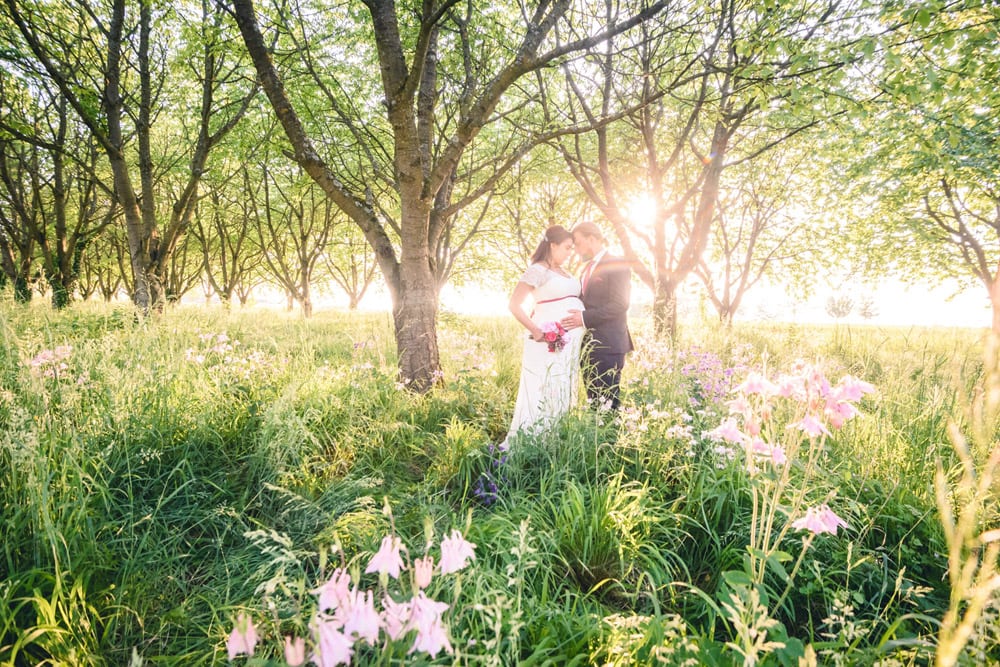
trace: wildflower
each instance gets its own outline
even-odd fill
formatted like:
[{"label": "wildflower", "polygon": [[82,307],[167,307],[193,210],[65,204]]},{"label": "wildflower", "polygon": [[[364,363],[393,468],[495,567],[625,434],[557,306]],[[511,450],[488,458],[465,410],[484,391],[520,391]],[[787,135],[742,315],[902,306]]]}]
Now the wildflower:
[{"label": "wildflower", "polygon": [[442,575],[459,571],[467,565],[466,559],[475,560],[474,550],[476,545],[465,540],[458,530],[453,530],[451,537],[444,538],[441,543],[440,571]]},{"label": "wildflower", "polygon": [[417,635],[413,645],[408,652],[408,655],[417,651],[422,651],[428,653],[431,657],[435,657],[442,649],[449,654],[454,653],[447,636],[447,632],[439,618],[428,625],[418,629]]},{"label": "wildflower", "polygon": [[800,421],[789,425],[789,428],[796,427],[804,431],[811,437],[817,437],[823,434],[830,435],[830,431],[813,415],[807,415]]},{"label": "wildflower", "polygon": [[784,465],[787,461],[787,457],[783,448],[779,445],[770,445],[760,438],[754,438],[750,447],[752,453],[760,455],[766,458],[770,458],[775,466],[779,466]]},{"label": "wildflower", "polygon": [[833,512],[825,503],[824,505],[807,509],[806,515],[792,522],[792,527],[798,530],[808,530],[815,534],[829,533],[835,535],[839,527],[847,528],[847,523]]},{"label": "wildflower", "polygon": [[285,662],[291,667],[299,667],[305,663],[305,639],[300,637],[293,638],[290,636],[285,636],[285,643],[284,650]]},{"label": "wildflower", "polygon": [[433,559],[429,554],[421,559],[416,559],[413,564],[414,581],[419,590],[425,588],[430,584],[432,579],[434,563]]},{"label": "wildflower", "polygon": [[419,629],[428,627],[433,623],[440,620],[442,613],[449,608],[448,604],[428,598],[422,590],[413,598],[411,606],[411,613],[409,627]]},{"label": "wildflower", "polygon": [[742,443],[746,441],[746,436],[740,431],[734,418],[728,417],[716,428],[706,433],[706,436],[716,440],[722,440],[733,443]]},{"label": "wildflower", "polygon": [[236,657],[243,654],[250,656],[254,655],[255,647],[258,641],[258,636],[251,618],[245,613],[241,612],[237,619],[233,629],[227,640],[227,648],[229,660],[233,660]]},{"label": "wildflower", "polygon": [[350,664],[353,652],[353,642],[339,630],[339,623],[330,617],[318,613],[314,619],[314,637],[317,650],[310,659],[320,667],[334,667],[341,664]]},{"label": "wildflower", "polygon": [[751,414],[751,407],[746,397],[741,394],[734,399],[726,403],[727,406],[731,415],[740,415],[746,417]]},{"label": "wildflower", "polygon": [[850,375],[845,375],[834,389],[835,394],[840,400],[849,401],[856,401],[861,399],[864,394],[874,392],[875,388],[872,384],[858,379]]},{"label": "wildflower", "polygon": [[374,645],[381,627],[381,620],[379,615],[375,610],[373,600],[373,594],[370,590],[363,593],[356,590],[351,593],[351,601],[344,622],[343,633],[349,640],[355,636],[365,639],[369,645]]},{"label": "wildflower", "polygon": [[400,571],[404,566],[400,554],[401,542],[398,537],[392,536],[387,536],[383,538],[379,551],[371,559],[368,566],[365,571],[367,573],[377,572],[380,574],[388,574],[394,578],[398,578]]},{"label": "wildflower", "polygon": [[845,401],[836,401],[828,399],[826,409],[823,411],[832,426],[839,429],[846,421],[854,417],[859,413],[853,404]]},{"label": "wildflower", "polygon": [[408,630],[411,617],[412,606],[410,602],[397,603],[391,597],[386,596],[383,600],[382,624],[387,634],[391,640],[396,640],[403,636]]},{"label": "wildflower", "polygon": [[349,600],[350,586],[350,574],[345,570],[341,568],[337,568],[333,572],[329,580],[324,584],[311,592],[319,596],[318,607],[320,611],[325,611],[329,609],[336,609],[346,606]]},{"label": "wildflower", "polygon": [[778,388],[764,376],[758,372],[754,371],[749,373],[743,383],[738,386],[736,390],[745,394],[758,394],[764,396],[770,396],[776,394]]}]

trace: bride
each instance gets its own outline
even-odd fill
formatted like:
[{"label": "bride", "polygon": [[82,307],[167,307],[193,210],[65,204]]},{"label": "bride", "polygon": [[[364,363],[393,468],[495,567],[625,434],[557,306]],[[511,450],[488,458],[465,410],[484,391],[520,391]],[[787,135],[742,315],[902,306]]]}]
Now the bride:
[{"label": "bride", "polygon": [[[566,332],[558,323],[573,310],[583,310],[580,281],[561,267],[573,253],[573,236],[563,226],[557,225],[548,228],[531,258],[530,264],[513,291],[509,304],[510,313],[529,331],[524,346],[519,388],[510,430],[501,448],[506,449],[511,439],[520,432],[537,433],[551,426],[568,411],[576,394],[581,343],[585,329],[579,326]],[[525,310],[525,303],[530,295],[534,310]]]}]

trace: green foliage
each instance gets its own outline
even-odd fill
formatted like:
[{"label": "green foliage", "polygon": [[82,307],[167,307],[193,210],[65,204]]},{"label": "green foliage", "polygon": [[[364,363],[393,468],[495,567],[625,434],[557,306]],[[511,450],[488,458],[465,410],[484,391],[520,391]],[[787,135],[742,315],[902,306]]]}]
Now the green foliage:
[{"label": "green foliage", "polygon": [[[14,664],[127,664],[133,653],[161,664],[218,664],[225,660],[224,640],[240,610],[268,619],[264,596],[276,606],[262,641],[263,660],[279,660],[280,633],[306,634],[313,590],[335,560],[361,570],[390,530],[419,552],[427,531],[440,535],[458,526],[478,548],[454,604],[450,638],[465,662],[489,664],[736,664],[758,649],[762,664],[793,664],[813,652],[822,664],[869,664],[890,658],[908,664],[927,662],[949,594],[940,553],[946,548],[931,489],[937,460],[952,466],[945,427],[950,419],[964,425],[964,398],[981,379],[980,342],[976,332],[758,327],[699,333],[697,349],[681,339],[673,351],[646,338],[626,368],[625,405],[617,418],[580,409],[543,437],[520,439],[504,458],[489,446],[502,440],[516,385],[516,335],[508,324],[454,317],[443,325],[445,385],[422,397],[396,385],[391,327],[385,316],[322,314],[310,321],[240,312],[176,309],[156,320],[136,321],[127,312],[82,304],[56,315],[39,306],[5,311],[0,320],[0,516],[0,660]],[[802,539],[789,533],[767,558],[762,581],[746,575],[754,482],[703,435],[727,415],[726,394],[751,368],[787,368],[797,357],[823,361],[829,378],[848,372],[878,387],[859,404],[863,414],[827,441],[820,457],[825,475],[809,489],[810,497],[833,491],[848,530],[816,538],[795,569]],[[497,470],[497,500],[487,506],[474,488],[487,470]],[[998,659],[985,624],[973,645],[989,660]],[[37,356],[62,345],[73,346],[61,367]],[[377,651],[365,650],[356,657],[359,665],[378,662]],[[754,627],[774,645],[753,650]]]}]

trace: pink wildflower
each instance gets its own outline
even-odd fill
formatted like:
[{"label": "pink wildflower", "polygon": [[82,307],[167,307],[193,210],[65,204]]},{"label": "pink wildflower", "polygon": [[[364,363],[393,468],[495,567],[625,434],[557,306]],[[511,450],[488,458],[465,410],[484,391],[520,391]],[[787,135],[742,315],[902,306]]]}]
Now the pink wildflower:
[{"label": "pink wildflower", "polygon": [[383,599],[382,623],[390,640],[396,640],[403,636],[409,629],[409,625],[411,618],[412,606],[410,602],[397,603],[391,597],[387,596]]},{"label": "pink wildflower", "polygon": [[806,396],[805,386],[805,382],[802,377],[790,375],[783,375],[778,378],[776,393],[778,396],[795,400],[805,400]]},{"label": "pink wildflower", "polygon": [[408,652],[409,654],[419,651],[427,652],[431,657],[435,657],[442,649],[448,654],[453,654],[453,649],[447,637],[447,632],[440,619],[435,619],[431,624],[419,628],[414,643]]},{"label": "pink wildflower", "polygon": [[442,575],[462,570],[467,564],[466,560],[475,560],[474,550],[476,545],[465,540],[458,530],[453,530],[451,536],[442,540],[441,545],[440,571]]},{"label": "pink wildflower", "polygon": [[755,438],[751,444],[751,451],[755,454],[771,459],[772,463],[777,466],[783,466],[787,461],[787,457],[783,448],[779,445],[770,445],[760,438]]},{"label": "pink wildflower", "polygon": [[832,399],[828,399],[827,406],[824,413],[832,427],[840,429],[847,420],[851,419],[857,415],[858,411],[853,404],[846,401],[836,401]]},{"label": "pink wildflower", "polygon": [[428,555],[421,559],[416,559],[413,564],[414,579],[416,586],[420,589],[426,588],[432,580],[434,563],[432,556]]},{"label": "pink wildflower", "polygon": [[824,505],[807,509],[806,515],[797,520],[792,522],[792,527],[799,530],[808,530],[815,534],[829,533],[835,535],[839,527],[847,528],[848,524],[831,510],[825,503]]},{"label": "pink wildflower", "polygon": [[254,655],[255,647],[259,639],[255,628],[251,618],[245,613],[241,612],[236,621],[233,629],[227,640],[227,649],[230,662],[236,657],[243,654],[250,656]]},{"label": "pink wildflower", "polygon": [[370,590],[363,593],[356,590],[351,593],[351,603],[344,621],[343,634],[349,639],[356,637],[365,639],[369,645],[374,645],[381,627],[381,620],[379,615],[375,610],[373,600],[373,594]]},{"label": "pink wildflower", "polygon": [[305,640],[301,637],[292,638],[291,636],[285,636],[285,643],[284,650],[285,662],[291,667],[299,667],[305,663]]},{"label": "pink wildflower", "polygon": [[313,627],[316,651],[310,659],[320,667],[335,667],[341,664],[349,664],[353,654],[353,642],[338,629],[340,624],[330,617],[318,613],[314,619]]},{"label": "pink wildflower", "polygon": [[845,375],[834,389],[835,394],[838,399],[846,401],[857,401],[861,399],[864,394],[874,392],[875,388],[872,384],[858,379],[850,375]]},{"label": "pink wildflower", "polygon": [[778,387],[759,372],[754,371],[749,373],[743,383],[738,386],[736,390],[744,394],[758,394],[764,396],[771,396],[777,393]]},{"label": "pink wildflower", "polygon": [[739,430],[736,420],[732,417],[728,417],[716,428],[706,433],[707,436],[716,440],[722,440],[733,443],[745,443],[748,437]]},{"label": "pink wildflower", "polygon": [[398,578],[400,570],[404,568],[403,562],[400,554],[401,542],[398,537],[389,535],[383,538],[380,548],[370,561],[368,566],[365,571],[367,573],[377,572],[380,574],[388,574],[394,578]]},{"label": "pink wildflower", "polygon": [[428,625],[436,620],[440,619],[442,613],[449,608],[448,604],[428,598],[422,590],[412,599],[411,614],[411,626],[419,628]]},{"label": "pink wildflower", "polygon": [[327,582],[311,592],[319,596],[318,603],[318,607],[320,611],[325,611],[329,609],[337,609],[346,605],[350,591],[350,585],[351,581],[350,574],[345,570],[341,568],[336,568]]},{"label": "pink wildflower", "polygon": [[739,415],[745,418],[751,413],[751,407],[746,397],[741,394],[734,399],[726,403],[729,409],[729,415]]},{"label": "pink wildflower", "polygon": [[796,427],[803,431],[811,437],[818,437],[823,434],[830,435],[830,431],[814,415],[806,415],[801,421],[789,425],[789,428]]}]

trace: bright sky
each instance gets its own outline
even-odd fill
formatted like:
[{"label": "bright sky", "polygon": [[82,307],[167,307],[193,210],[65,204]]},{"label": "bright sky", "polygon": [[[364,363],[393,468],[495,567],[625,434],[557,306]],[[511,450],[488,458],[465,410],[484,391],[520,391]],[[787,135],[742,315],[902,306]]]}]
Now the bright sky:
[{"label": "bright sky", "polygon": [[[954,296],[955,287],[910,287],[895,281],[886,281],[875,288],[859,287],[850,291],[856,302],[861,295],[871,293],[877,315],[867,321],[855,311],[841,321],[848,323],[863,323],[888,325],[990,327],[991,313],[985,289],[981,287],[964,290]],[[833,291],[819,291],[809,299],[797,302],[779,288],[757,286],[748,293],[737,317],[740,321],[789,321],[805,323],[831,323],[836,321],[826,313],[826,304]],[[508,293],[468,286],[458,287],[449,285],[442,290],[441,303],[443,310],[472,315],[508,316]],[[369,293],[359,306],[361,311],[388,311],[390,306],[388,296],[383,290]],[[285,308],[285,297],[276,292],[256,294],[257,305],[278,308]],[[314,299],[314,309],[346,308],[345,299],[318,294]],[[647,304],[652,300],[649,291],[644,286],[633,286],[633,304]],[[682,296],[682,311],[697,313],[700,307],[692,294]],[[703,308],[707,316],[714,316],[711,305],[706,303]]]}]

